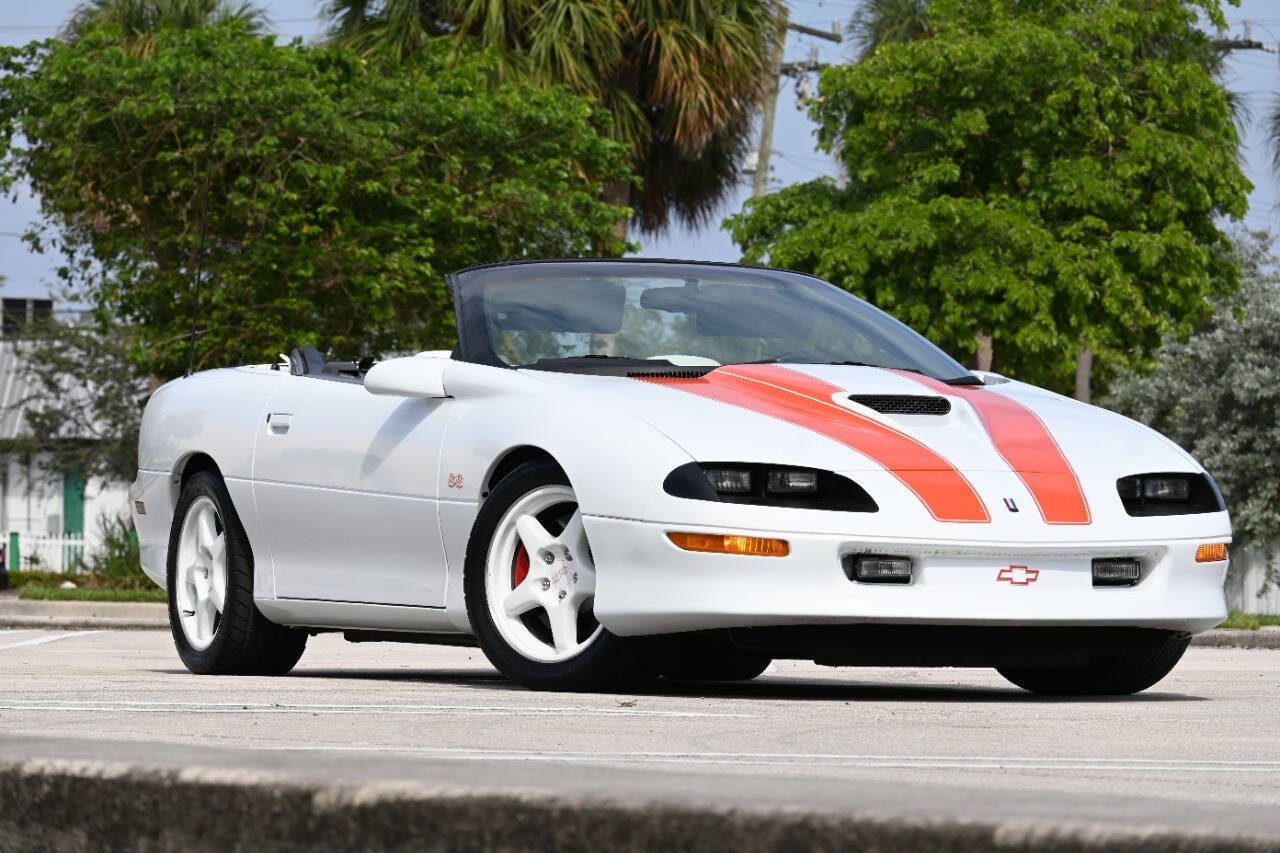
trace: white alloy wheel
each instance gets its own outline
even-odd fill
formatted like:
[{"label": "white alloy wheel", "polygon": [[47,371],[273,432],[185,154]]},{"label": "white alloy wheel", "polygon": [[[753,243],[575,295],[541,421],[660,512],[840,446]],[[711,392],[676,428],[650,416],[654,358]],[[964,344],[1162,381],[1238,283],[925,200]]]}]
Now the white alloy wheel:
[{"label": "white alloy wheel", "polygon": [[533,661],[552,663],[568,660],[586,649],[604,630],[593,616],[596,574],[573,489],[565,485],[548,485],[534,489],[517,500],[500,519],[488,549],[485,572],[485,596],[489,614],[502,639],[519,654]]},{"label": "white alloy wheel", "polygon": [[214,502],[210,497],[202,496],[192,502],[188,508],[179,536],[174,580],[177,615],[185,638],[194,650],[203,651],[212,644],[224,609],[227,585],[227,562],[225,526]]}]

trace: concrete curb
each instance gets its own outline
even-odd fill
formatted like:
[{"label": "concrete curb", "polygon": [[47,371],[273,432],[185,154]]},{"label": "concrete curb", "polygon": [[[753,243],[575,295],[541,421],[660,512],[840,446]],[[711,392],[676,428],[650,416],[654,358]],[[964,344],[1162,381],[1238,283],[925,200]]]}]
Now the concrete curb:
[{"label": "concrete curb", "polygon": [[313,851],[412,850],[671,850],[733,849],[746,852],[802,849],[820,851],[927,849],[960,853],[970,851],[1243,851],[1276,849],[1274,838],[1232,833],[1019,821],[996,822],[895,818],[851,811],[837,814],[791,809],[702,808],[659,802],[632,803],[405,783],[353,785],[301,783],[266,774],[194,768],[178,771],[147,770],[111,763],[45,760],[0,763],[0,851],[31,851],[292,849]]},{"label": "concrete curb", "polygon": [[1195,636],[1192,641],[1192,646],[1246,648],[1251,649],[1280,649],[1280,629],[1264,628],[1258,630],[1214,629]]},{"label": "concrete curb", "polygon": [[0,627],[15,628],[84,629],[168,629],[167,605],[159,603],[68,601],[44,601],[8,599],[0,601]]},{"label": "concrete curb", "polygon": [[169,626],[167,619],[146,619],[99,617],[56,617],[6,616],[0,615],[0,628],[19,629],[46,629],[61,630],[65,629],[128,630],[167,630]]}]

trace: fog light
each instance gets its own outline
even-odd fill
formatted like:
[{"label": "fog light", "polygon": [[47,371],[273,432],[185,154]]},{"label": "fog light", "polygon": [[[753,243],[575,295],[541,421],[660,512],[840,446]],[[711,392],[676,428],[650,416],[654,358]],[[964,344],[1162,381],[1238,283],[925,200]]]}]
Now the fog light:
[{"label": "fog light", "polygon": [[1196,562],[1201,563],[1225,561],[1228,557],[1228,547],[1226,543],[1216,543],[1200,545],[1197,549],[1195,557]]},{"label": "fog light", "polygon": [[703,471],[716,492],[735,494],[749,493],[751,489],[751,474],[749,470],[709,468]]},{"label": "fog light", "polygon": [[817,474],[811,471],[787,470],[770,470],[767,476],[767,488],[770,493],[780,494],[813,493],[817,491]]},{"label": "fog light", "polygon": [[1185,501],[1189,498],[1190,484],[1186,478],[1177,478],[1161,477],[1159,478],[1144,478],[1142,482],[1143,495],[1146,499],[1163,500]]},{"label": "fog light", "polygon": [[1099,558],[1092,561],[1092,577],[1094,586],[1130,586],[1138,582],[1141,576],[1141,564],[1137,559],[1127,558]]},{"label": "fog light", "polygon": [[777,557],[783,557],[789,555],[789,544],[784,540],[736,535],[707,534],[687,532],[668,532],[667,537],[677,546],[687,551]]},{"label": "fog light", "polygon": [[850,555],[844,558],[845,574],[851,580],[867,583],[895,583],[906,584],[912,581],[912,559],[905,557],[869,555]]}]

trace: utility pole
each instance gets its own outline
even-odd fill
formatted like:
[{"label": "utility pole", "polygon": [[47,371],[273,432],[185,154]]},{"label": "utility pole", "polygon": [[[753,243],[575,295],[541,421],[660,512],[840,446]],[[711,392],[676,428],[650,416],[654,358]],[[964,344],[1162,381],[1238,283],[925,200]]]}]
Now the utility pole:
[{"label": "utility pole", "polygon": [[[789,11],[785,4],[779,8],[776,40],[769,69],[766,74],[763,87],[761,133],[753,178],[753,198],[759,198],[767,193],[770,161],[777,99],[780,78],[784,72],[783,62],[787,31],[794,31],[838,43],[843,40],[837,26],[833,25],[832,31],[828,32],[789,22]],[[789,72],[816,70],[818,63],[810,63],[802,69],[784,69]]]}]

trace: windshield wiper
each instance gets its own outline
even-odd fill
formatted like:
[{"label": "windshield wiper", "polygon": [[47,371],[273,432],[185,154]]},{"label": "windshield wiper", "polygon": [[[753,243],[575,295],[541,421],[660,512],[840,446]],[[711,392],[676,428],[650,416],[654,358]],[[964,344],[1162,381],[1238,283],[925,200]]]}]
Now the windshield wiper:
[{"label": "windshield wiper", "polygon": [[[980,378],[971,374],[967,374],[947,379],[939,379],[918,368],[904,367],[894,367],[854,360],[842,360],[840,361],[816,362],[816,364],[836,366],[859,366],[870,367],[888,370],[898,370],[920,374],[952,386],[980,386],[985,384]],[[776,359],[763,359],[755,361],[741,362],[741,364],[763,364],[778,363]]]},{"label": "windshield wiper", "polygon": [[603,354],[587,354],[574,356],[541,358],[529,363],[513,365],[517,368],[534,368],[539,367],[569,365],[582,362],[589,364],[597,364],[601,362],[622,365],[642,365],[655,366],[672,365],[673,363],[664,359],[641,359],[632,357]]}]

